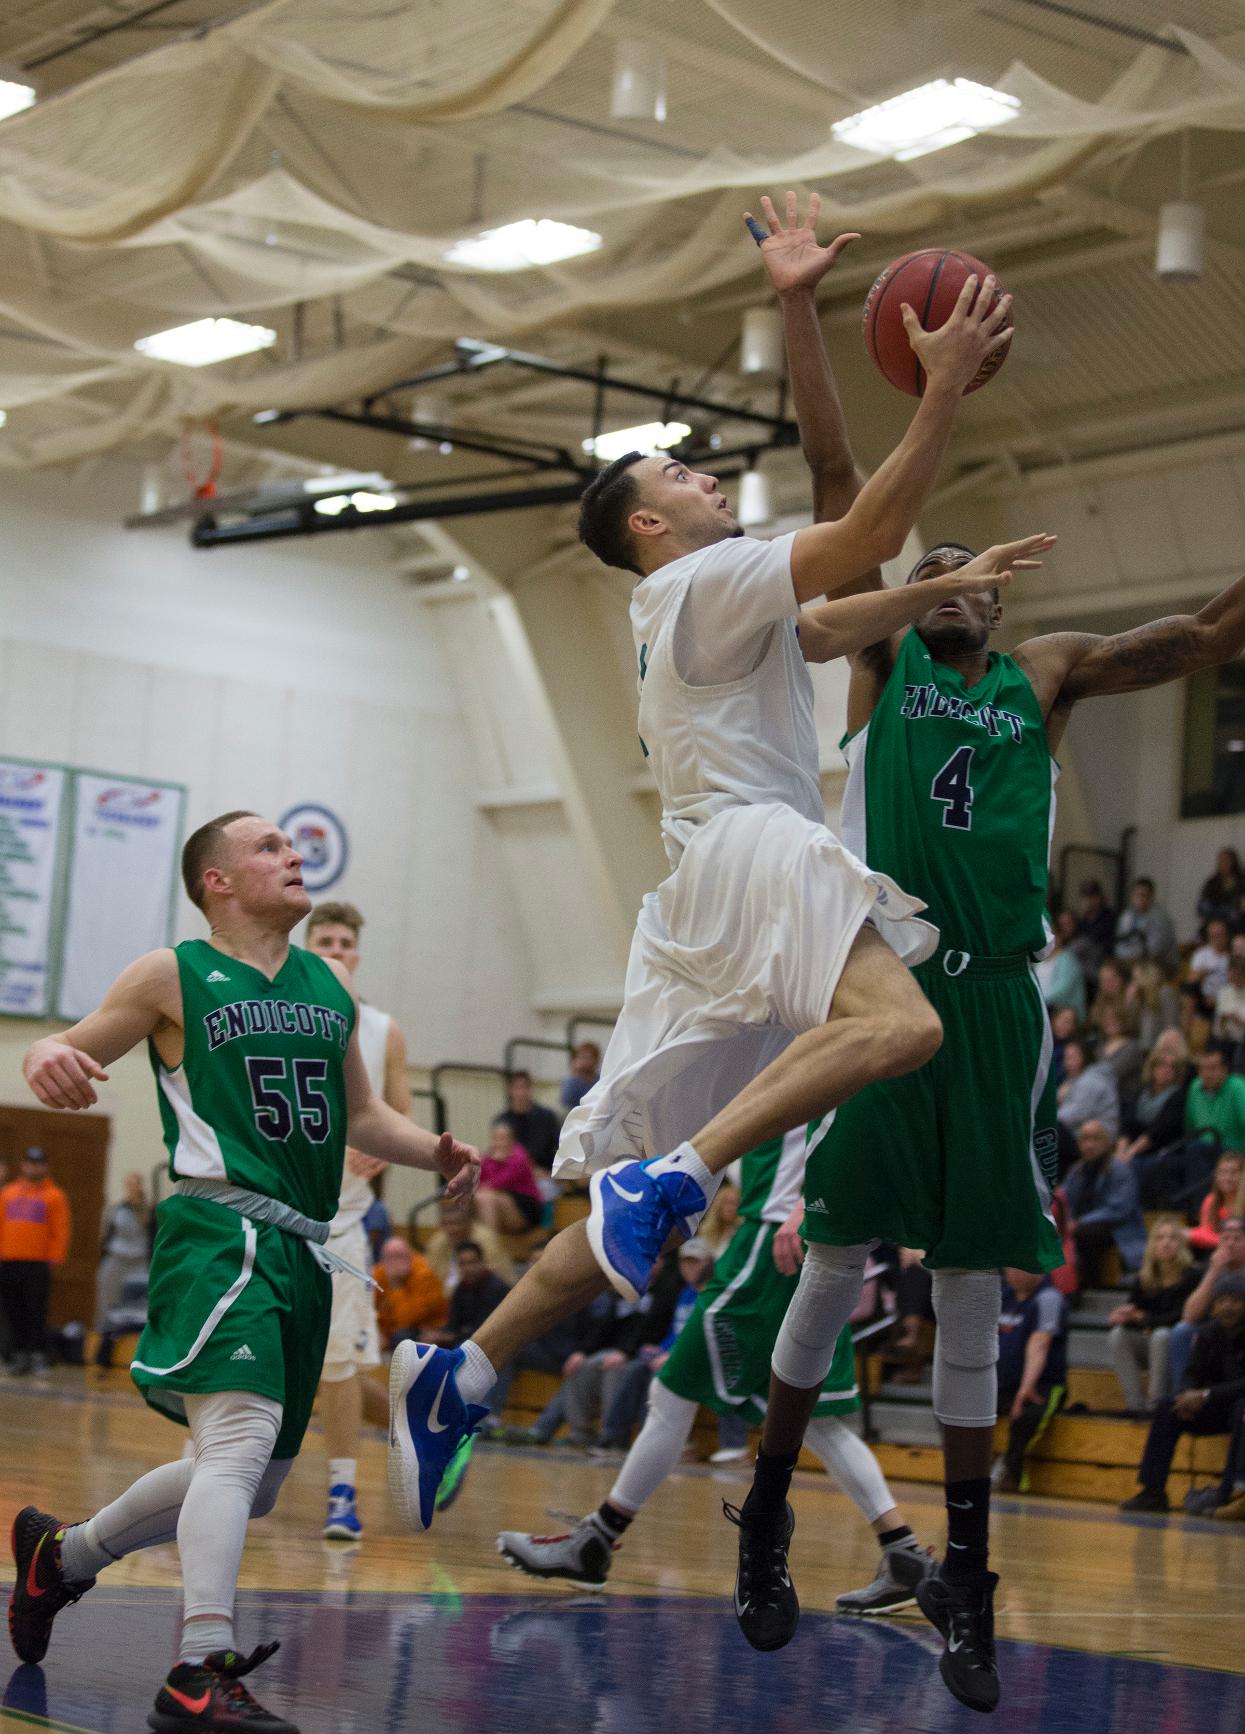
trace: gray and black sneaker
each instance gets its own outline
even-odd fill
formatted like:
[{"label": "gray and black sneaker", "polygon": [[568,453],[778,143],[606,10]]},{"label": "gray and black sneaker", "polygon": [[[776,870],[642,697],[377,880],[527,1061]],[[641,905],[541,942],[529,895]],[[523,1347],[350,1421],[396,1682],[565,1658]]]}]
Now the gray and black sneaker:
[{"label": "gray and black sneaker", "polygon": [[840,1612],[865,1615],[877,1615],[891,1613],[915,1604],[917,1586],[933,1573],[935,1565],[932,1555],[920,1546],[894,1546],[883,1552],[878,1574],[870,1585],[859,1590],[844,1593],[836,1598],[836,1605]]},{"label": "gray and black sneaker", "polygon": [[754,1650],[771,1651],[785,1647],[793,1637],[799,1621],[800,1605],[789,1574],[788,1551],[794,1528],[794,1512],[788,1502],[778,1517],[750,1515],[724,1502],[723,1513],[739,1531],[739,1554],[735,1593],[735,1611],[740,1630]]},{"label": "gray and black sneaker", "polygon": [[915,1595],[922,1612],[944,1637],[945,1647],[940,1660],[940,1673],[950,1693],[972,1710],[987,1713],[994,1711],[999,1703],[1000,1685],[995,1651],[993,1621],[993,1592],[999,1580],[996,1574],[987,1571],[970,1580],[947,1579],[937,1568],[916,1587]]},{"label": "gray and black sneaker", "polygon": [[580,1519],[571,1532],[558,1535],[540,1536],[522,1532],[501,1532],[496,1540],[497,1551],[515,1567],[531,1576],[544,1579],[560,1579],[584,1590],[597,1591],[605,1588],[615,1545],[593,1513]]}]

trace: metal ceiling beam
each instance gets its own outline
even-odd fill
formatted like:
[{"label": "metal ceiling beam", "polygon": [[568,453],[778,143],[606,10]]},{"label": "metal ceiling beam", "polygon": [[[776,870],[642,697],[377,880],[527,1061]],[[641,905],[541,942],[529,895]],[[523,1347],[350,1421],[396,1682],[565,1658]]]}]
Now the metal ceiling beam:
[{"label": "metal ceiling beam", "polygon": [[398,524],[571,503],[581,496],[586,482],[576,480],[530,488],[446,498],[408,500],[386,511],[361,512],[349,506],[332,517],[315,511],[313,501],[286,512],[220,523],[209,512],[194,525],[191,534],[192,546],[204,548],[232,544],[372,528],[390,528]]}]

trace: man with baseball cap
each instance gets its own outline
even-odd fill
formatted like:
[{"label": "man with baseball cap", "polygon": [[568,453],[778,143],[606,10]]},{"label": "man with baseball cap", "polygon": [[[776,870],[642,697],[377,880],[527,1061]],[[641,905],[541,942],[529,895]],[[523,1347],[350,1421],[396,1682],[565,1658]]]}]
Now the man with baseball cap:
[{"label": "man with baseball cap", "polygon": [[49,1177],[47,1155],[41,1147],[30,1147],[22,1155],[19,1177],[0,1190],[0,1301],[8,1320],[13,1358],[10,1371],[22,1375],[47,1371],[46,1336],[52,1269],[64,1262],[71,1238],[71,1217],[66,1193]]},{"label": "man with baseball cap", "polygon": [[[1185,1375],[1184,1386],[1176,1397],[1162,1399],[1157,1406],[1139,1469],[1140,1491],[1121,1505],[1123,1511],[1168,1512],[1169,1506],[1166,1484],[1180,1436],[1186,1432],[1200,1435],[1239,1434],[1245,1415],[1245,1273],[1230,1272],[1220,1276],[1213,1290],[1210,1320],[1199,1329]],[[1234,1479],[1230,1466],[1220,1491],[1232,1496]]]}]

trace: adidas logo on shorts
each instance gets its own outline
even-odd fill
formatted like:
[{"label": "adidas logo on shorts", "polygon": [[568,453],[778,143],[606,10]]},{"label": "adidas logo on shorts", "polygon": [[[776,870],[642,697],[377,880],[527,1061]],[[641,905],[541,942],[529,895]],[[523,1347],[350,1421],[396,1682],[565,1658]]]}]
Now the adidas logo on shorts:
[{"label": "adidas logo on shorts", "polygon": [[206,976],[207,983],[221,983],[228,982],[230,978],[218,970],[214,970]]},{"label": "adidas logo on shorts", "polygon": [[807,1203],[806,1208],[806,1212],[817,1212],[823,1214],[829,1214],[828,1207],[824,1200],[818,1198]]},{"label": "adidas logo on shorts", "polygon": [[255,1362],[257,1358],[248,1345],[242,1344],[230,1357],[230,1361]]}]

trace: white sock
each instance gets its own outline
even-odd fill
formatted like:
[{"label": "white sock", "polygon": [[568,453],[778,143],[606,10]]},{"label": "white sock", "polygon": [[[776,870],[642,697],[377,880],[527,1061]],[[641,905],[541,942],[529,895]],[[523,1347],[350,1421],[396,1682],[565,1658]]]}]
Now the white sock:
[{"label": "white sock", "polygon": [[498,1374],[486,1355],[472,1339],[463,1344],[465,1359],[456,1376],[457,1387],[465,1402],[482,1405],[497,1381]]},{"label": "white sock", "polygon": [[357,1459],[330,1458],[329,1463],[329,1487],[344,1485],[353,1490],[357,1487]]},{"label": "white sock", "polygon": [[179,1660],[198,1665],[210,1654],[234,1649],[234,1625],[231,1616],[200,1616],[187,1621],[183,1626]]},{"label": "white sock", "polygon": [[712,1201],[723,1174],[710,1172],[690,1141],[684,1141],[672,1152],[648,1164],[651,1173],[680,1172],[686,1174],[697,1183],[704,1195],[706,1207]]}]

